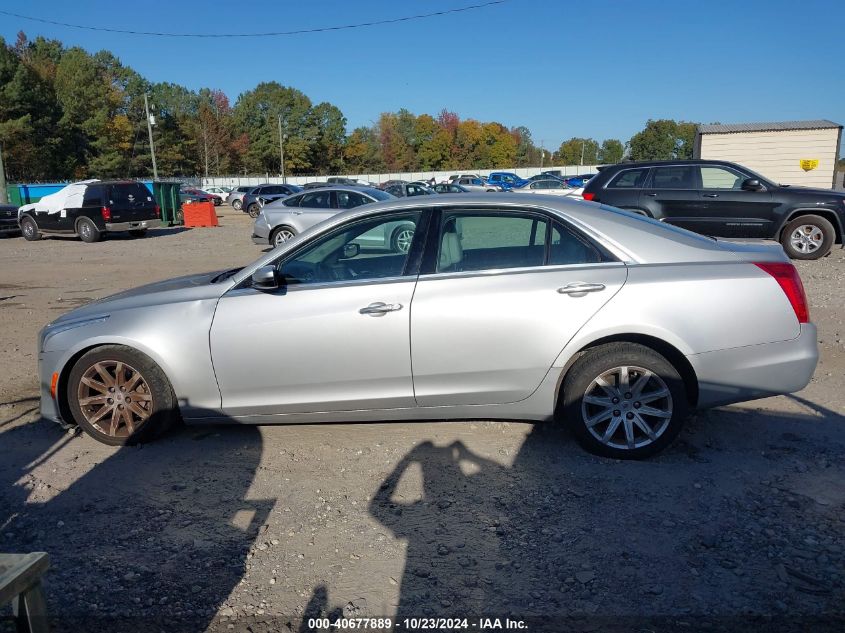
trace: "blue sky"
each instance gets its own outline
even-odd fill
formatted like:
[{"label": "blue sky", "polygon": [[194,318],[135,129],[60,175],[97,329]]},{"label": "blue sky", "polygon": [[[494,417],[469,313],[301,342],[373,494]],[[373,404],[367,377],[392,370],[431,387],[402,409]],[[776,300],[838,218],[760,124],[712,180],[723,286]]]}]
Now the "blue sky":
[{"label": "blue sky", "polygon": [[[316,102],[328,100],[342,109],[351,128],[371,123],[380,113],[405,107],[418,114],[448,108],[463,117],[530,127],[535,140],[552,149],[571,136],[629,139],[651,117],[722,123],[825,118],[845,123],[845,63],[841,43],[845,3],[834,0],[659,0],[567,2],[563,0],[510,0],[504,4],[458,14],[384,26],[277,38],[186,39],[143,37],[92,32],[35,23],[0,15],[0,35],[11,41],[22,28],[31,38],[39,34],[92,50],[107,49],[152,81],[173,81],[193,88],[222,88],[232,100],[261,81],[273,80],[298,88]],[[217,0],[131,3],[3,0],[0,9],[57,20],[123,29],[231,33],[289,30],[354,23],[467,6],[481,0],[317,0],[299,1],[245,0],[236,3]]]}]

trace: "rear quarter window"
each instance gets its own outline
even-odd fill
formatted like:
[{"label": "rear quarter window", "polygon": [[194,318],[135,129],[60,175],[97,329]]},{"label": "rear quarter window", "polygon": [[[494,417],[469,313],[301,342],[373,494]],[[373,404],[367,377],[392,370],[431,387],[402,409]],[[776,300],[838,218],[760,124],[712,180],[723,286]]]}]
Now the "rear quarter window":
[{"label": "rear quarter window", "polygon": [[648,168],[636,169],[623,170],[611,179],[607,186],[609,188],[627,189],[642,188],[648,174]]}]

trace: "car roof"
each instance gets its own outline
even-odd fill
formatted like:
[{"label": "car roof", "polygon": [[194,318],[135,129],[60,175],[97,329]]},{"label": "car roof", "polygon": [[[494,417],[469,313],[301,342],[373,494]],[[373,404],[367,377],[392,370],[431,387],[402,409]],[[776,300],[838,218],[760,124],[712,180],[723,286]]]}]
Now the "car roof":
[{"label": "car roof", "polygon": [[673,165],[683,165],[708,164],[733,166],[737,164],[729,161],[706,159],[677,159],[675,160],[643,161],[628,161],[612,165],[604,166],[601,171],[606,171],[624,168],[639,167],[666,166]]},{"label": "car roof", "polygon": [[366,193],[372,196],[374,192],[382,196],[385,192],[372,187],[353,185],[331,184],[327,186],[309,188],[297,193],[296,195],[325,191],[348,191]]}]

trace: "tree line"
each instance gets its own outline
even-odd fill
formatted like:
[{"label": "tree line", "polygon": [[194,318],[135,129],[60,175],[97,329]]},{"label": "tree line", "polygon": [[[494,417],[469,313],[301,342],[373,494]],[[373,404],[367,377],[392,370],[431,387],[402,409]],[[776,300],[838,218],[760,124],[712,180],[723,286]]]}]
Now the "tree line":
[{"label": "tree line", "polygon": [[357,127],[347,134],[347,121],[339,107],[327,102],[314,104],[303,92],[274,82],[264,82],[238,96],[233,105],[222,91],[205,88],[194,92],[178,84],[150,82],[106,50],[91,54],[79,47],[66,47],[60,42],[39,37],[31,41],[21,32],[13,44],[0,38],[0,143],[9,180],[22,181],[152,176],[144,101],[146,94],[155,119],[154,138],[159,176],[280,173],[279,119],[284,142],[286,174],[366,173],[590,164],[618,162],[626,156],[636,160],[691,157],[695,124],[665,120],[651,121],[625,145],[618,139],[571,138],[553,152],[536,145],[528,127],[464,119],[445,109],[436,115],[416,115],[405,109],[381,114],[372,126]]}]

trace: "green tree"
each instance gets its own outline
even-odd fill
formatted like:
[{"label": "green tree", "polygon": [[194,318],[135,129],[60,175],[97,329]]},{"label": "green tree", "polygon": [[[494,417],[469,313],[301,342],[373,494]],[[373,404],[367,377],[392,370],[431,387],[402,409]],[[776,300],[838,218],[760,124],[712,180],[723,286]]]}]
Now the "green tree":
[{"label": "green tree", "polygon": [[338,173],[344,171],[344,147],[346,139],[346,119],[340,110],[335,106],[327,102],[322,102],[313,108],[312,112],[313,124],[316,130],[316,138],[312,149],[313,153],[311,162],[316,170],[320,173]]},{"label": "green tree", "polygon": [[563,142],[553,158],[562,165],[593,165],[598,163],[599,144],[594,139],[588,138],[581,138],[575,137]]},{"label": "green tree", "polygon": [[312,106],[310,99],[299,90],[283,86],[276,82],[265,82],[239,96],[233,110],[235,129],[249,136],[249,146],[243,158],[244,167],[252,173],[280,173],[280,161],[278,119],[281,115],[283,134],[288,135],[285,144],[285,164],[287,173],[308,173],[312,168],[313,146],[316,141],[317,131],[311,110]]},{"label": "green tree", "polygon": [[612,164],[620,162],[622,160],[624,153],[624,145],[617,139],[607,139],[603,141],[598,158],[598,162],[605,164]]},{"label": "green tree", "polygon": [[667,119],[660,120],[649,120],[643,130],[632,137],[629,142],[631,160],[658,160],[687,159],[693,157],[693,145],[697,124],[688,122],[678,122]]}]

